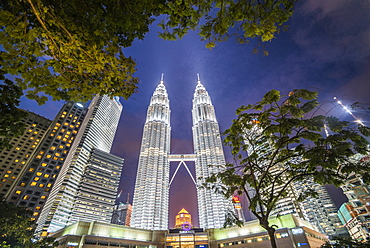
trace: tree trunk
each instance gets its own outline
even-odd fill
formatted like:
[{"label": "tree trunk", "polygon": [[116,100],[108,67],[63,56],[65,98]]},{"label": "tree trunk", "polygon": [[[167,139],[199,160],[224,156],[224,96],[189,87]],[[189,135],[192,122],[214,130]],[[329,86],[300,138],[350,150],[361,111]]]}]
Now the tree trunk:
[{"label": "tree trunk", "polygon": [[270,226],[269,225],[268,218],[267,220],[261,219],[260,220],[260,225],[267,230],[268,234],[270,238],[271,247],[273,248],[277,248],[277,245],[275,235],[275,230],[276,232],[275,228],[274,228]]},{"label": "tree trunk", "polygon": [[268,226],[267,231],[268,232],[270,239],[271,247],[273,248],[277,248],[277,245],[275,235],[275,228],[269,227]]}]

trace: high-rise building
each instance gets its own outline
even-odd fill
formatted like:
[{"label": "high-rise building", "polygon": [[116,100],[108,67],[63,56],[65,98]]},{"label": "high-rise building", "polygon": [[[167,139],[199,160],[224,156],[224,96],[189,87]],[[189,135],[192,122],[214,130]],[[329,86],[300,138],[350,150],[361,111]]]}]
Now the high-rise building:
[{"label": "high-rise building", "polygon": [[294,188],[297,193],[303,193],[309,189],[313,190],[319,195],[316,197],[308,197],[299,203],[303,215],[305,219],[318,228],[320,232],[325,234],[329,236],[334,236],[349,235],[346,229],[341,222],[339,218],[337,213],[337,209],[325,186],[315,183],[312,178],[294,183]]},{"label": "high-rise building", "polygon": [[[339,217],[347,229],[351,237],[355,240],[363,242],[370,239],[370,185],[366,184],[360,175],[351,174],[348,178],[345,184],[341,187],[348,199],[348,202],[343,204],[338,211]],[[357,159],[361,159],[363,161],[369,160],[370,156],[366,156],[361,158],[360,155],[356,155]]]},{"label": "high-rise building", "polygon": [[226,163],[225,162],[223,148],[218,123],[216,117],[214,108],[212,104],[210,96],[201,82],[198,74],[198,82],[194,94],[192,112],[193,125],[192,129],[193,133],[194,151],[196,155],[195,167],[197,182],[197,194],[198,204],[199,224],[201,228],[221,228],[224,224],[227,211],[232,209],[231,204],[231,200],[226,199],[223,195],[215,193],[212,189],[208,189],[201,187],[205,179],[215,173],[219,172]]},{"label": "high-rise building", "polygon": [[[209,96],[205,88],[201,83],[198,76],[198,83],[194,94],[193,105],[193,124],[194,154],[170,154],[170,114],[169,101],[166,89],[164,85],[163,77],[154,92],[148,108],[146,120],[144,127],[139,161],[135,187],[131,225],[133,227],[154,230],[166,230],[168,227],[168,215],[169,193],[170,182],[169,179],[169,161],[180,161],[179,166],[183,164],[187,167],[184,161],[195,161],[195,166],[197,183],[191,175],[194,182],[197,186],[198,206],[201,228],[217,228],[223,226],[227,209],[231,207],[231,200],[229,201],[220,194],[216,194],[211,190],[200,187],[204,181],[199,179],[199,177],[209,177],[211,173],[218,172],[217,166],[224,166],[225,162],[218,124],[216,118],[214,109]],[[210,168],[209,165],[216,165]]]},{"label": "high-rise building", "polygon": [[[25,206],[29,209],[34,211],[33,218],[37,219],[51,190],[73,142],[76,137],[86,113],[86,109],[80,104],[71,102],[67,102],[61,109],[49,127],[47,132],[42,137],[37,148],[32,153],[28,154],[29,158],[19,176],[5,196],[6,201],[21,206]],[[27,132],[28,133],[33,129],[28,129]],[[34,133],[40,132],[36,130]]]},{"label": "high-rise building", "polygon": [[[123,160],[113,155],[109,154],[122,110],[122,106],[118,98],[111,99],[106,96],[96,96],[90,104],[87,114],[70,152],[66,158],[63,166],[59,174],[37,222],[38,225],[36,231],[42,235],[52,232],[72,223],[77,219],[84,220],[88,213],[91,215],[99,215],[101,219],[109,223],[113,209],[115,198],[110,195],[106,195],[102,187],[106,188],[115,195],[117,183],[114,178],[119,178]],[[100,197],[88,197],[92,190],[91,181],[100,179],[96,183],[96,193]],[[100,177],[99,175],[94,175],[95,172],[106,173]],[[111,206],[111,210],[108,214],[107,206]],[[109,175],[108,180],[100,178]],[[105,213],[104,217],[99,213]],[[90,215],[88,220],[92,220]],[[80,209],[79,204],[83,205]]]},{"label": "high-rise building", "polygon": [[[0,151],[0,196],[5,198],[20,178],[26,178],[30,179],[33,175],[33,171],[26,170],[26,165],[31,158],[31,156],[39,145],[50,125],[51,121],[48,119],[36,114],[29,112],[27,118],[22,120],[26,125],[24,133],[20,136],[11,139],[10,143],[12,148]],[[16,191],[17,199],[22,192]]]},{"label": "high-rise building", "polygon": [[170,123],[170,115],[169,100],[162,76],[160,83],[155,90],[151,99],[147,112],[146,122],[144,126],[140,153],[133,202],[133,209],[131,223],[132,227],[154,230],[167,230],[168,226],[169,187],[169,165],[168,156],[170,152],[170,134],[171,130]]},{"label": "high-rise building", "polygon": [[129,226],[131,225],[132,205],[128,201],[125,203],[120,202],[117,206],[116,204],[115,206],[112,217],[111,223],[114,224],[120,225]]}]

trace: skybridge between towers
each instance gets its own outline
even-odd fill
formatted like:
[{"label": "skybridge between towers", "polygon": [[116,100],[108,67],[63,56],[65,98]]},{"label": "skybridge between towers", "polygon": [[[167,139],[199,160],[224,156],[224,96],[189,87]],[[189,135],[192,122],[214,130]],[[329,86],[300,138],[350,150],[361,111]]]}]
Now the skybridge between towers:
[{"label": "skybridge between towers", "polygon": [[169,162],[179,162],[179,163],[170,181],[169,186],[170,186],[180,167],[181,167],[182,164],[186,169],[195,185],[196,187],[196,182],[187,165],[186,162],[195,162],[196,160],[196,154],[170,154],[167,159],[168,159]]}]

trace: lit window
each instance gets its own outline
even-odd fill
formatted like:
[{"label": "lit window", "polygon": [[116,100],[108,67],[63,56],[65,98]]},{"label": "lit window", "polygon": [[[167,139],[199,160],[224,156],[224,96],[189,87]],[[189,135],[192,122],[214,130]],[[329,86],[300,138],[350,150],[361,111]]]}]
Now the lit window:
[{"label": "lit window", "polygon": [[70,125],[70,128],[74,128],[75,126],[74,125]]},{"label": "lit window", "polygon": [[39,177],[35,177],[34,180],[34,181],[38,181],[40,178]]},{"label": "lit window", "polygon": [[37,182],[33,182],[29,185],[32,186],[36,186],[37,184]]},{"label": "lit window", "polygon": [[66,146],[68,147],[72,146],[71,145],[67,143]]},{"label": "lit window", "polygon": [[64,150],[63,153],[66,154],[69,152],[66,150]]},{"label": "lit window", "polygon": [[57,148],[53,146],[54,147],[49,148],[52,150],[55,150]]},{"label": "lit window", "polygon": [[33,168],[30,168],[28,171],[32,172],[36,169]]},{"label": "lit window", "polygon": [[42,208],[38,206],[34,208],[36,209],[34,210],[40,210]]},{"label": "lit window", "polygon": [[60,116],[63,118],[66,116],[64,114]]},{"label": "lit window", "polygon": [[22,187],[23,187],[27,184],[23,182],[19,185]]},{"label": "lit window", "polygon": [[19,160],[17,159],[15,160],[13,161],[15,162],[19,162]]},{"label": "lit window", "polygon": [[14,193],[19,194],[21,194],[22,191],[18,190]]},{"label": "lit window", "polygon": [[59,148],[63,149],[65,147],[62,145],[60,145]]},{"label": "lit window", "polygon": [[72,134],[77,134],[77,131],[75,130],[71,131],[74,133]]},{"label": "lit window", "polygon": [[32,124],[32,127],[36,127],[36,124]]},{"label": "lit window", "polygon": [[47,158],[51,158],[51,155],[50,154],[45,157]]},{"label": "lit window", "polygon": [[60,123],[56,123],[56,126],[60,126],[61,124]]},{"label": "lit window", "polygon": [[72,133],[69,131],[67,131],[66,134],[69,135]]},{"label": "lit window", "polygon": [[12,176],[11,179],[16,179],[16,176]]},{"label": "lit window", "polygon": [[39,154],[42,154],[40,155],[44,154],[44,151],[40,151]]},{"label": "lit window", "polygon": [[63,124],[66,126],[70,125],[66,122]]},{"label": "lit window", "polygon": [[60,153],[55,153],[55,156],[60,156]]},{"label": "lit window", "polygon": [[5,182],[7,181],[7,179],[3,179],[0,181]]},{"label": "lit window", "polygon": [[27,162],[23,161],[22,160],[21,164],[25,164]]},{"label": "lit window", "polygon": [[33,215],[34,216],[38,216],[40,214],[38,212],[34,212]]},{"label": "lit window", "polygon": [[26,158],[30,156],[28,153],[25,157],[26,157]]},{"label": "lit window", "polygon": [[46,196],[44,195],[39,198],[43,199],[46,199]]},{"label": "lit window", "polygon": [[28,132],[32,132],[32,129],[29,129]]},{"label": "lit window", "polygon": [[50,183],[46,185],[48,186],[46,187],[51,187],[52,185],[52,183]]},{"label": "lit window", "polygon": [[32,133],[37,134],[38,134],[38,131],[35,131]]},{"label": "lit window", "polygon": [[38,176],[41,176],[43,174],[40,172],[36,172],[37,177]]},{"label": "lit window", "polygon": [[58,158],[57,157],[53,157],[53,160],[58,160]]},{"label": "lit window", "polygon": [[66,143],[67,139],[68,138],[63,138],[63,142],[64,140]]},{"label": "lit window", "polygon": [[34,218],[30,218],[31,221],[34,221],[36,219]]},{"label": "lit window", "polygon": [[51,176],[53,177],[51,178],[56,178],[56,174],[55,174]]},{"label": "lit window", "polygon": [[58,134],[57,139],[61,139],[63,137],[59,135]]},{"label": "lit window", "polygon": [[46,167],[47,165],[47,163],[42,163],[41,165],[42,167]]},{"label": "lit window", "polygon": [[30,146],[33,148],[34,148],[37,146],[35,145]]},{"label": "lit window", "polygon": [[60,132],[65,132],[65,129],[61,129]]},{"label": "lit window", "polygon": [[60,169],[60,166],[57,166],[54,168],[59,169]]},{"label": "lit window", "polygon": [[41,159],[43,157],[41,155],[37,155],[36,157],[37,159]]},{"label": "lit window", "polygon": [[63,161],[65,159],[63,158],[59,158],[59,160]]},{"label": "lit window", "polygon": [[31,140],[34,140],[34,137],[30,137]]},{"label": "lit window", "polygon": [[20,150],[20,148],[18,147],[14,148],[17,150]]},{"label": "lit window", "polygon": [[68,113],[64,111],[63,114],[67,114]]},{"label": "lit window", "polygon": [[49,178],[50,175],[48,174],[44,174],[45,179],[46,178]]},{"label": "lit window", "polygon": [[43,184],[39,184],[38,187],[42,188],[46,185]]},{"label": "lit window", "polygon": [[9,170],[7,171],[5,172],[7,173],[11,173],[13,172]]},{"label": "lit window", "polygon": [[52,133],[49,135],[53,137],[55,135]]},{"label": "lit window", "polygon": [[4,175],[5,179],[6,178],[10,176],[7,174]]},{"label": "lit window", "polygon": [[25,200],[26,200],[30,198],[30,196],[26,195],[22,198]]}]

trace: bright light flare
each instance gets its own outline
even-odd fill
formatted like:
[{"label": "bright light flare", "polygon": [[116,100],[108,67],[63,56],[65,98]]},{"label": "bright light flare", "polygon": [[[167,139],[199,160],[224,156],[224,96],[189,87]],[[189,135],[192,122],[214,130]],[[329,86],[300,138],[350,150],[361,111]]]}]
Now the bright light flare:
[{"label": "bright light flare", "polygon": [[355,122],[363,126],[365,126],[363,122],[354,115],[342,102],[335,97],[334,98],[338,103],[339,104],[343,107],[344,110],[352,116],[355,120]]}]

